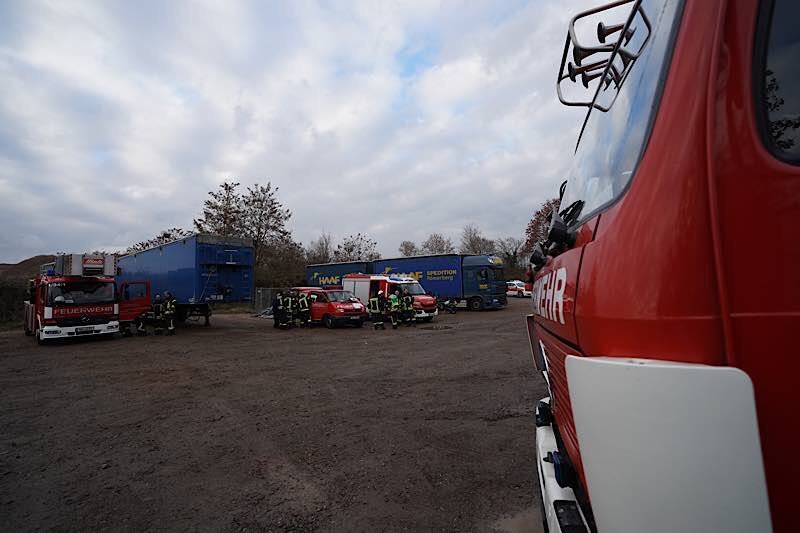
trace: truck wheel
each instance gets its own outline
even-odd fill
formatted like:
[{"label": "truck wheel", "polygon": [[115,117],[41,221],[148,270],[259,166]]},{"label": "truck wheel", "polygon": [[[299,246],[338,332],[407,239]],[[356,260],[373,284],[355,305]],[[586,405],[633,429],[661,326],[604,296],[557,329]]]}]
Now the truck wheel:
[{"label": "truck wheel", "polygon": [[481,311],[483,308],[483,302],[481,298],[479,297],[473,297],[473,298],[469,300],[469,309],[472,311]]},{"label": "truck wheel", "polygon": [[329,315],[325,315],[323,319],[323,323],[325,327],[329,329],[333,329],[334,325],[333,318]]}]

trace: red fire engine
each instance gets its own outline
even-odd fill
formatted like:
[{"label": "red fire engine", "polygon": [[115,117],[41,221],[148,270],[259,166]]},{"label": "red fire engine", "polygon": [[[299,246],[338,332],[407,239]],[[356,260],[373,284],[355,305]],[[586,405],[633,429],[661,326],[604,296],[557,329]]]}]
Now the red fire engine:
[{"label": "red fire engine", "polygon": [[[537,464],[546,527],[552,532],[596,531],[617,533],[795,531],[798,432],[800,413],[795,392],[800,374],[796,333],[800,328],[800,248],[793,226],[800,216],[800,43],[800,2],[789,0],[626,0],[579,14],[570,24],[558,79],[558,94],[563,103],[588,107],[558,212],[552,216],[548,239],[534,250],[535,281],[528,325],[534,360],[546,379],[550,394],[536,406]],[[592,89],[580,95],[572,81]]]},{"label": "red fire engine", "polygon": [[26,334],[35,336],[40,344],[52,339],[81,336],[93,336],[97,335],[112,336],[119,331],[119,305],[117,301],[114,277],[116,266],[115,255],[66,254],[57,256],[55,262],[42,265],[39,275],[30,282],[28,298],[25,302],[25,320],[24,325]]},{"label": "red fire engine", "polygon": [[367,305],[370,298],[375,297],[380,290],[387,296],[399,290],[402,295],[406,289],[413,298],[414,315],[417,321],[430,322],[438,313],[437,301],[435,297],[427,294],[422,286],[414,278],[377,275],[355,274],[347,274],[342,280],[343,288],[351,292],[363,303]]}]

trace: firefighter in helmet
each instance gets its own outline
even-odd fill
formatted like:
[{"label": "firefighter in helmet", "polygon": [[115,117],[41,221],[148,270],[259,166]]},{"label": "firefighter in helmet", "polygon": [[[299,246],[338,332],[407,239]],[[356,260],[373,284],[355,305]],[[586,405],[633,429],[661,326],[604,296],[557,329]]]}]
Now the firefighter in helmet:
[{"label": "firefighter in helmet", "polygon": [[380,329],[385,330],[384,321],[384,316],[386,308],[386,299],[382,290],[380,290],[375,297],[370,298],[368,304],[368,308],[373,325],[374,330]]},{"label": "firefighter in helmet", "polygon": [[409,292],[408,288],[404,288],[401,303],[403,322],[407,327],[413,326],[416,327],[416,323],[415,314],[413,306],[413,296]]},{"label": "firefighter in helmet", "polygon": [[168,335],[175,335],[175,323],[174,325],[177,302],[176,298],[168,291],[165,292],[164,313],[164,322]]},{"label": "firefighter in helmet", "polygon": [[288,291],[286,298],[286,310],[287,326],[291,328],[296,326],[296,318],[297,308],[296,293],[292,291]]},{"label": "firefighter in helmet", "polygon": [[401,301],[400,300],[400,291],[395,289],[395,292],[390,295],[389,299],[390,317],[393,329],[397,329],[399,324],[399,317]]},{"label": "firefighter in helmet", "polygon": [[274,314],[274,319],[276,322],[278,328],[282,329],[286,329],[286,297],[283,291],[278,291],[276,299],[276,311]]},{"label": "firefighter in helmet", "polygon": [[311,324],[310,319],[310,310],[308,298],[307,294],[304,292],[299,292],[297,299],[298,305],[298,314],[300,322],[300,327],[310,327]]},{"label": "firefighter in helmet", "polygon": [[162,335],[165,327],[164,320],[164,303],[160,294],[155,294],[155,300],[152,306],[152,311],[148,314],[154,326],[154,335]]}]

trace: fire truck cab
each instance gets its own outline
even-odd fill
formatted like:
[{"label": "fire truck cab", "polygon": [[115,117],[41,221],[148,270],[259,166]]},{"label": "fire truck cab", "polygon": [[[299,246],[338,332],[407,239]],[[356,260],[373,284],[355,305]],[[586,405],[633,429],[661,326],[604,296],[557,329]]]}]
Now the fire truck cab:
[{"label": "fire truck cab", "polygon": [[40,344],[52,339],[85,336],[112,336],[119,331],[119,307],[114,277],[116,266],[115,255],[66,254],[57,256],[55,262],[42,265],[39,276],[30,281],[28,295],[24,304],[25,312],[24,328],[27,335],[33,335]]},{"label": "fire truck cab", "polygon": [[387,296],[399,290],[402,295],[405,289],[412,295],[414,312],[417,321],[431,322],[438,313],[437,301],[435,297],[427,294],[422,286],[414,278],[376,275],[356,274],[348,274],[341,279],[343,288],[351,292],[363,303],[367,305],[370,298],[375,297],[380,290]]},{"label": "fire truck cab", "polygon": [[544,375],[550,394],[536,406],[536,452],[545,527],[554,532],[666,533],[679,531],[796,532],[798,427],[800,423],[797,389],[800,372],[796,334],[800,329],[800,248],[794,228],[800,216],[800,3],[793,0],[622,0],[576,15],[569,26],[557,81],[559,100],[587,110],[557,212],[553,212],[548,238],[533,250],[535,277],[528,329],[535,365]]}]

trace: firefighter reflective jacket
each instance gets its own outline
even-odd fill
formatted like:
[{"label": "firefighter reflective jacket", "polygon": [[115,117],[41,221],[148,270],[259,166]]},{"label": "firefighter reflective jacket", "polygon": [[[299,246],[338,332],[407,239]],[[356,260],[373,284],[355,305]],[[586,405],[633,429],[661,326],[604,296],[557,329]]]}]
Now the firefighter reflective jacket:
[{"label": "firefighter reflective jacket", "polygon": [[380,314],[384,311],[385,307],[385,300],[381,297],[377,296],[369,299],[369,304],[368,308],[370,313],[376,314]]},{"label": "firefighter reflective jacket", "polygon": [[390,309],[391,311],[395,311],[399,310],[400,304],[399,298],[394,294],[393,294],[389,296],[390,302]]},{"label": "firefighter reflective jacket", "polygon": [[307,297],[305,293],[301,293],[298,298],[298,307],[300,311],[307,311],[309,307]]}]

